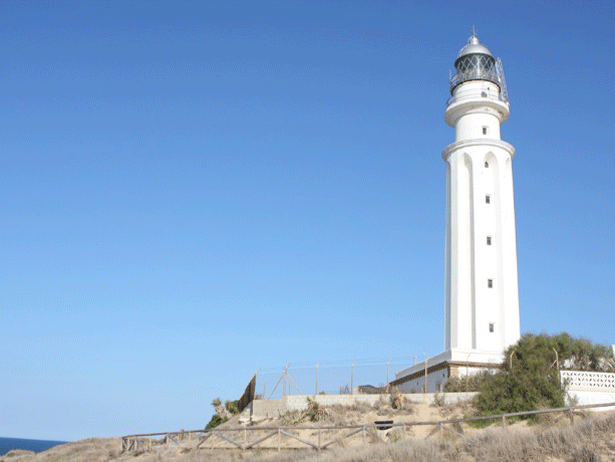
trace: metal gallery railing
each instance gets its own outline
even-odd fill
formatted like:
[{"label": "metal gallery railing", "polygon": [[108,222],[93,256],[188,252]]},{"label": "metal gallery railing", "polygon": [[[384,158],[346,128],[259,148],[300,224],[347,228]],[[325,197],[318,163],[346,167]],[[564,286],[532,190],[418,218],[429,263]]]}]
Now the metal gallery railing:
[{"label": "metal gallery railing", "polygon": [[[507,428],[509,418],[559,413],[563,414],[554,423],[566,416],[570,419],[570,423],[574,425],[574,416],[583,410],[610,407],[615,407],[615,402],[609,403],[572,406],[560,408],[511,413],[434,421],[406,422],[401,423],[387,422],[338,426],[257,426],[171,432],[162,432],[130,435],[121,437],[122,451],[150,451],[154,445],[182,446],[196,442],[196,448],[221,449],[234,449],[249,450],[277,435],[277,444],[258,447],[262,449],[282,449],[282,438],[290,438],[308,447],[318,450],[324,450],[336,443],[360,434],[364,441],[371,430],[387,430],[399,427],[407,437],[409,429],[415,426],[434,426],[433,430],[425,437],[427,439],[439,432],[441,437],[445,431],[458,436],[463,435],[459,432],[448,427],[463,423],[490,420],[500,420],[503,430]],[[300,430],[309,430],[316,439],[312,441],[291,433]],[[231,445],[229,446],[214,446],[213,442],[217,438]],[[339,431],[350,430],[345,434],[330,437],[330,433]],[[209,446],[204,445],[209,441]]]}]

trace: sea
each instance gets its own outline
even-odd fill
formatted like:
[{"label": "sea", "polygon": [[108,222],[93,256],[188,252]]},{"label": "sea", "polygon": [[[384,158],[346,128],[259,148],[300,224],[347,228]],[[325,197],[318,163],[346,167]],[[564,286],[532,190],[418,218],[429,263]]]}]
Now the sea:
[{"label": "sea", "polygon": [[4,438],[0,437],[0,456],[2,456],[14,449],[26,450],[39,453],[61,444],[65,444],[68,442],[62,441],[36,440],[32,439],[8,438]]}]

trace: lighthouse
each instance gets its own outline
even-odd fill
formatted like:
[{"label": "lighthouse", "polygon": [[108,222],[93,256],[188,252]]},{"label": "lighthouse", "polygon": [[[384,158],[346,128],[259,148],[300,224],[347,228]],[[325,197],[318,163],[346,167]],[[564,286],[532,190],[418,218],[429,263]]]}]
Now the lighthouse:
[{"label": "lighthouse", "polygon": [[516,243],[512,169],[512,161],[515,151],[512,145],[501,140],[500,127],[509,117],[509,103],[501,61],[497,61],[473,33],[467,45],[461,49],[455,62],[456,73],[450,81],[452,97],[448,101],[445,114],[446,123],[455,129],[455,142],[445,148],[442,155],[446,163],[447,175],[446,236],[445,347],[453,357],[469,353],[490,355],[499,354],[520,338]]},{"label": "lighthouse", "polygon": [[449,376],[469,375],[501,363],[504,349],[518,341],[520,335],[516,242],[512,166],[512,161],[515,151],[512,145],[502,140],[500,127],[509,118],[510,108],[502,64],[479,40],[473,30],[467,44],[461,48],[455,61],[455,73],[450,80],[451,96],[446,105],[445,122],[455,129],[455,141],[444,149],[442,156],[446,164],[447,190],[446,198],[445,295],[445,327],[444,352],[397,373],[393,383],[406,391],[439,391]]}]

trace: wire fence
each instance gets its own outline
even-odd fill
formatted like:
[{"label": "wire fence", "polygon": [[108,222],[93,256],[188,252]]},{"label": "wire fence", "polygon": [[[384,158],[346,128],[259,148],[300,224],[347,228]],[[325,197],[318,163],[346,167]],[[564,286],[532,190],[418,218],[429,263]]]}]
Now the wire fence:
[{"label": "wire fence", "polygon": [[355,359],[339,361],[316,361],[311,364],[288,364],[282,367],[262,370],[257,374],[256,383],[256,394],[259,399],[280,399],[285,396],[292,395],[343,394],[378,392],[386,387],[388,383],[395,379],[395,372],[403,369],[414,363],[417,359],[404,357],[400,358]]}]

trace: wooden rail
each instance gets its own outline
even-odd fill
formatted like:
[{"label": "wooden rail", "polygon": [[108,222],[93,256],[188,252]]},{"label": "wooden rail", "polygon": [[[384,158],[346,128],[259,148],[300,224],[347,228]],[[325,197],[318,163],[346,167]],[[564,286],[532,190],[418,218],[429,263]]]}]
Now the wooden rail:
[{"label": "wooden rail", "polygon": [[[277,446],[268,448],[280,450],[282,437],[291,438],[309,447],[319,450],[325,449],[342,439],[347,439],[361,433],[364,440],[369,429],[379,429],[385,425],[373,423],[341,426],[271,426],[255,427],[217,428],[209,430],[204,429],[174,432],[162,432],[130,435],[121,437],[122,447],[123,452],[140,450],[144,451],[151,450],[153,444],[164,444],[168,447],[172,444],[180,447],[186,442],[191,442],[194,437],[199,439],[196,448],[201,448],[206,441],[210,440],[210,449],[214,449],[213,440],[218,438],[229,443],[235,448],[247,450],[277,435]],[[461,434],[444,426],[475,421],[492,420],[500,420],[505,430],[507,426],[507,419],[517,417],[555,413],[563,413],[556,421],[565,416],[569,417],[571,424],[574,424],[574,414],[581,410],[609,407],[615,407],[615,402],[609,403],[574,406],[550,409],[501,414],[495,415],[452,419],[437,421],[431,421],[396,423],[387,423],[385,428],[400,427],[406,433],[408,427],[417,426],[434,426],[435,428],[427,435],[426,439],[439,432],[441,436],[445,430],[460,437]],[[321,438],[323,431],[342,431],[352,430],[346,434],[336,437],[325,443],[321,443]],[[317,441],[309,441],[292,434],[296,430],[311,430],[317,435]],[[254,441],[249,442],[248,433],[252,433],[267,432],[264,436],[259,435]],[[243,442],[236,441],[233,433],[244,434]],[[163,437],[158,441],[153,441],[153,437]],[[216,449],[230,449],[227,447],[219,447]]]}]

